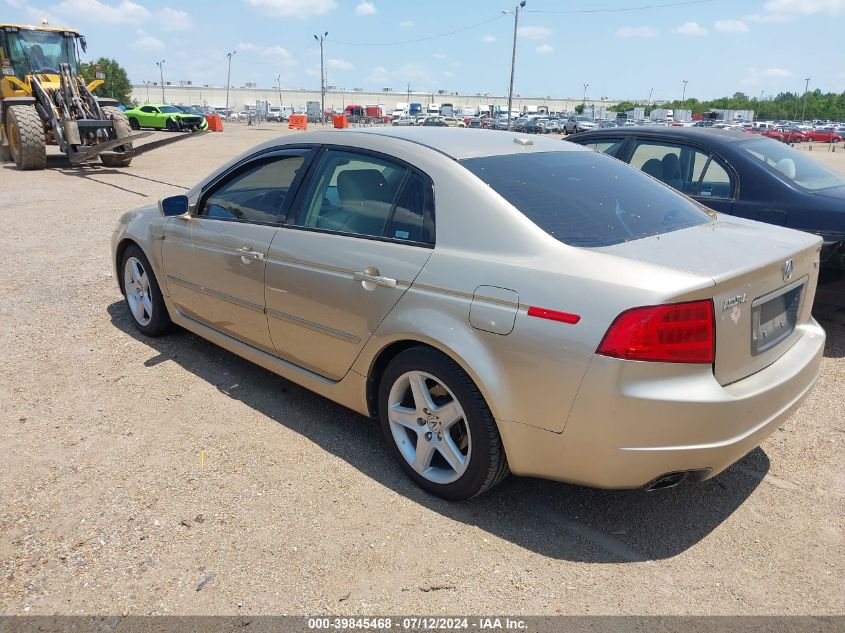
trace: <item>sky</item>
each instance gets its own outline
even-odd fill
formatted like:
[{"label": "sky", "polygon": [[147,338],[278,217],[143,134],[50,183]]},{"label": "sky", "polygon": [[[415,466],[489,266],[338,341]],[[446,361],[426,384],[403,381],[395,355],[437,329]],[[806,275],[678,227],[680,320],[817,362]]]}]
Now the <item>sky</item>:
[{"label": "sky", "polygon": [[[227,52],[234,51],[231,68],[233,87],[255,82],[260,87],[276,87],[278,77],[283,88],[320,88],[320,48],[313,35],[325,33],[326,84],[346,89],[406,91],[409,81],[413,91],[507,94],[514,26],[513,6],[503,15],[507,2],[467,0],[225,0],[0,0],[3,21],[37,24],[46,18],[51,25],[78,28],[88,39],[88,60],[103,56],[117,58],[135,83],[160,80],[156,61],[163,61],[165,81],[226,86]],[[582,97],[587,83],[587,98],[646,100],[653,88],[652,100],[681,99],[686,79],[686,96],[707,99],[740,92],[764,98],[782,91],[803,92],[807,76],[812,90],[845,92],[845,0],[589,0],[582,2],[528,0],[519,17],[515,93],[524,96]]]}]

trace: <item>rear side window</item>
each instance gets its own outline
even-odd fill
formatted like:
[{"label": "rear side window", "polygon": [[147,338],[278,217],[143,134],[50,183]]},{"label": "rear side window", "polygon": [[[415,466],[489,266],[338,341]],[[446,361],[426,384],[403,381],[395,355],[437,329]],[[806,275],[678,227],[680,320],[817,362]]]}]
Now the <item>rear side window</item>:
[{"label": "rear side window", "polygon": [[711,216],[697,204],[619,161],[598,153],[581,151],[529,153],[461,160],[462,165],[484,182],[541,228],[560,241],[573,246],[597,247],[610,245],[700,225],[711,221]]}]

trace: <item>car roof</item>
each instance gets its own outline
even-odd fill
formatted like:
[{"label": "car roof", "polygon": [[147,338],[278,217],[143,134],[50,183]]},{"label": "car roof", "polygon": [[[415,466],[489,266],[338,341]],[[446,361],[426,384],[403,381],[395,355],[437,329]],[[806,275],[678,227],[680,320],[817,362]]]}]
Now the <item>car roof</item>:
[{"label": "car roof", "polygon": [[474,130],[453,128],[381,127],[374,128],[342,130],[343,135],[363,135],[388,137],[427,147],[457,160],[490,156],[555,151],[568,151],[589,150],[575,144],[562,143],[558,140],[541,138],[503,131]]},{"label": "car roof", "polygon": [[743,131],[701,127],[697,128],[691,127],[668,127],[658,126],[654,127],[639,126],[623,128],[606,128],[581,132],[573,136],[571,140],[601,136],[606,136],[610,134],[621,136],[635,135],[641,137],[670,137],[678,140],[689,139],[719,145],[730,145],[753,138]]}]

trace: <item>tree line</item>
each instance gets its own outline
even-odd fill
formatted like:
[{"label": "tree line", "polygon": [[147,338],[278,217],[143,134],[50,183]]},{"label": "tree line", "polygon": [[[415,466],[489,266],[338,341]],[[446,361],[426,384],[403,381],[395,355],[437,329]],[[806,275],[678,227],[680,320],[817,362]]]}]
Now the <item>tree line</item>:
[{"label": "tree line", "polygon": [[663,103],[658,106],[630,101],[624,101],[616,106],[614,110],[623,112],[638,107],[645,107],[647,114],[656,107],[672,109],[685,109],[692,110],[694,114],[703,114],[713,109],[736,110],[754,110],[756,119],[767,120],[799,120],[803,118],[807,120],[819,119],[841,121],[845,120],[845,93],[823,93],[818,89],[805,95],[792,92],[782,92],[772,97],[761,98],[751,97],[742,92],[736,92],[732,96],[703,101],[693,98]]}]

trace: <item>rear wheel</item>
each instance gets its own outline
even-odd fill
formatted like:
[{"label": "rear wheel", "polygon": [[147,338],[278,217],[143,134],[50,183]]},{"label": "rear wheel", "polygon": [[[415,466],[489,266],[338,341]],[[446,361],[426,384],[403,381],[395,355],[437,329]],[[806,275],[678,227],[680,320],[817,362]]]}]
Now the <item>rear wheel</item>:
[{"label": "rear wheel", "polygon": [[136,118],[132,117],[128,119],[128,121],[129,125],[132,130],[140,130],[140,126],[139,123]]},{"label": "rear wheel", "polygon": [[390,451],[408,476],[424,489],[445,499],[462,500],[478,495],[499,483],[509,472],[504,451],[495,421],[480,392],[468,375],[453,361],[438,351],[425,347],[415,347],[402,352],[391,361],[381,378],[379,390],[379,415],[382,431]]},{"label": "rear wheel", "polygon": [[[104,114],[112,118],[117,138],[130,137],[132,128],[128,119],[120,108],[111,106],[107,106],[102,108]],[[124,167],[129,165],[132,159],[131,154],[133,147],[131,142],[114,149],[117,151],[122,151],[129,155],[124,156],[119,154],[103,155],[100,156],[101,162],[108,167]]]},{"label": "rear wheel", "polygon": [[19,169],[26,170],[44,169],[46,165],[46,145],[43,124],[34,105],[15,105],[8,108],[6,133],[8,140],[11,157]]}]

